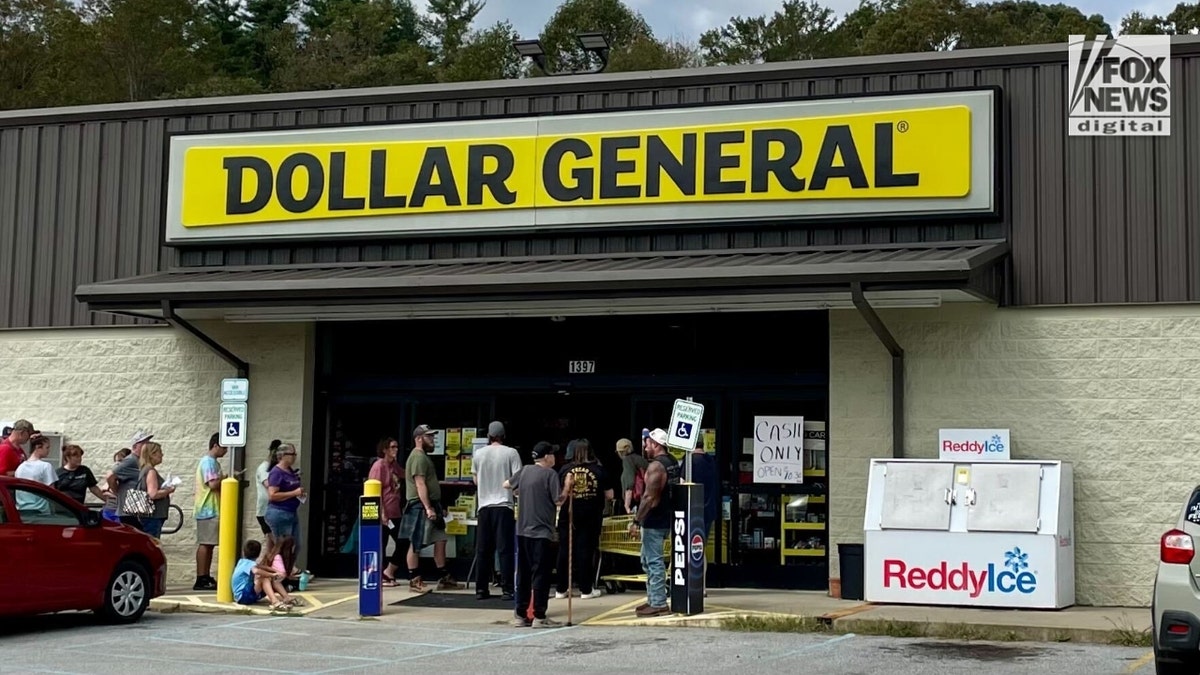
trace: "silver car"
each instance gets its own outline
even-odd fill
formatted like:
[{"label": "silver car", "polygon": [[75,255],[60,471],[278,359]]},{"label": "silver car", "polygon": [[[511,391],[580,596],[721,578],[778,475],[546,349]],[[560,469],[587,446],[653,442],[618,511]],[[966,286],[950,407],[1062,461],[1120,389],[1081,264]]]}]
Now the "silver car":
[{"label": "silver car", "polygon": [[1200,487],[1196,487],[1192,493],[1178,520],[1175,528],[1162,535],[1160,542],[1160,561],[1155,581],[1152,604],[1152,633],[1157,675],[1200,675],[1200,558],[1196,558],[1196,540],[1200,535]]}]

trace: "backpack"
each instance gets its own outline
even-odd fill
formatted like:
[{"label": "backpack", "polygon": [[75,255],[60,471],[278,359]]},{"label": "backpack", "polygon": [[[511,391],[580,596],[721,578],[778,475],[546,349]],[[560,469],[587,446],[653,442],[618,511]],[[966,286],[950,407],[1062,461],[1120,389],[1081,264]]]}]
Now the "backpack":
[{"label": "backpack", "polygon": [[645,469],[637,468],[636,471],[632,491],[632,501],[639,503],[645,492]]}]

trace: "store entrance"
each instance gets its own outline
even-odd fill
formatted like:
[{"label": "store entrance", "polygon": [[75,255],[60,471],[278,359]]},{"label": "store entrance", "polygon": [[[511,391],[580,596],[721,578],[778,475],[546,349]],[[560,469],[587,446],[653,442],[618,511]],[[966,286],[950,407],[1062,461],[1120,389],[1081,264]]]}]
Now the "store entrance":
[{"label": "store entrance", "polygon": [[529,453],[535,444],[544,440],[559,446],[564,454],[570,440],[584,438],[588,440],[594,453],[604,468],[609,485],[616,495],[619,490],[621,464],[614,449],[619,438],[635,438],[631,417],[630,398],[627,394],[613,393],[570,393],[559,391],[552,393],[530,393],[501,395],[496,397],[496,418],[505,424],[508,444],[516,448],[526,463],[532,462]]}]

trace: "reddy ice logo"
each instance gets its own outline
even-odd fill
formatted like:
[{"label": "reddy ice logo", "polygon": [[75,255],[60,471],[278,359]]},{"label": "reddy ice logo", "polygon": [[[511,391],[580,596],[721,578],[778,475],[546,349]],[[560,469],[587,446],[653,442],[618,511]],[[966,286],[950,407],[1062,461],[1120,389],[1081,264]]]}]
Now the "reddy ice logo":
[{"label": "reddy ice logo", "polygon": [[957,442],[949,439],[942,440],[942,451],[947,453],[979,454],[1004,453],[1006,446],[999,434],[993,434],[990,439],[961,441]]},{"label": "reddy ice logo", "polygon": [[1028,554],[1017,547],[1005,552],[1003,563],[998,567],[996,563],[988,563],[985,568],[978,569],[966,561],[953,566],[948,561],[943,561],[934,566],[926,568],[910,566],[902,560],[888,559],[883,560],[883,588],[890,588],[894,585],[902,589],[965,592],[969,593],[969,598],[976,598],[985,593],[1009,594],[1013,593],[1030,594],[1036,590],[1037,582],[1036,572],[1029,571]]}]

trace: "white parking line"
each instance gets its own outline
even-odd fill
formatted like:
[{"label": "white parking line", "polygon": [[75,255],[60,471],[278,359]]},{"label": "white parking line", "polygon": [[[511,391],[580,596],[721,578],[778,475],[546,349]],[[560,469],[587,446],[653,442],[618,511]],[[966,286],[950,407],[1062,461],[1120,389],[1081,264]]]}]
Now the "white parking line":
[{"label": "white parking line", "polygon": [[763,660],[776,660],[809,652],[828,647],[832,645],[855,637],[854,633],[849,633],[821,642],[807,645],[798,649],[792,650],[776,656],[769,657]]},{"label": "white parking line", "polygon": [[[245,647],[226,644],[163,637],[151,635],[148,639],[223,650],[229,650],[248,651],[263,654],[265,650],[260,647]],[[339,655],[333,656],[326,654],[296,651],[290,648],[285,651],[288,656],[306,656],[316,658],[324,658],[332,660],[349,660],[364,661],[371,665],[387,663],[385,659]]]},{"label": "white parking line", "polygon": [[382,644],[433,648],[444,649],[455,647],[456,645],[400,641],[391,639],[378,639],[339,635],[317,635],[310,633],[276,630],[269,628],[260,628],[242,625],[232,625],[228,626],[219,626],[215,628],[230,628],[236,630],[250,631],[282,635],[305,637],[320,637],[328,639],[333,639]]},{"label": "white parking line", "polygon": [[[432,657],[437,657],[510,642],[535,638],[575,628],[574,626],[564,627],[521,634],[511,635],[505,638],[467,645],[425,654],[415,655],[389,661],[379,665],[391,666],[405,662]],[[341,672],[362,667],[360,666],[349,666],[313,672],[309,675],[327,675],[331,673]]]}]

